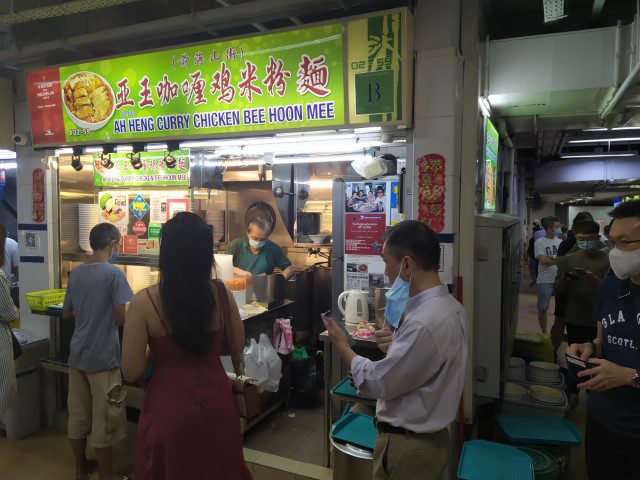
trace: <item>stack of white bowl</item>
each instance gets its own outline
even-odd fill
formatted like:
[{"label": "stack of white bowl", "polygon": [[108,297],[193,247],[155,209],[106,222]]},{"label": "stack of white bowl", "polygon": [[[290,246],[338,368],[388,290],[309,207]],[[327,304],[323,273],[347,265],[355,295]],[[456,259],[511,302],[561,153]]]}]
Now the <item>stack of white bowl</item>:
[{"label": "stack of white bowl", "polygon": [[79,245],[79,239],[78,206],[75,204],[62,204],[60,207],[60,238],[63,251],[68,252],[76,252]]},{"label": "stack of white bowl", "polygon": [[509,401],[524,402],[528,401],[528,394],[527,390],[524,386],[514,383],[505,383],[504,388],[504,399]]},{"label": "stack of white bowl", "polygon": [[96,225],[98,220],[97,207],[93,204],[78,204],[78,226],[79,244],[82,250],[89,253],[92,252],[89,239],[91,229]]},{"label": "stack of white bowl", "polygon": [[510,362],[506,370],[505,379],[510,382],[520,383],[524,383],[526,379],[526,367],[525,362],[523,359],[516,357],[511,357]]},{"label": "stack of white bowl", "polygon": [[213,227],[214,242],[218,242],[223,240],[225,235],[225,212],[222,210],[207,210],[206,217],[206,222]]},{"label": "stack of white bowl", "polygon": [[559,373],[559,366],[553,363],[533,361],[529,363],[527,373],[527,381],[532,384],[560,387],[562,383]]},{"label": "stack of white bowl", "polygon": [[564,406],[566,400],[564,394],[559,390],[543,385],[531,385],[528,391],[530,403],[551,406],[555,406],[559,407]]},{"label": "stack of white bowl", "polygon": [[151,274],[150,267],[142,266],[126,266],[126,274],[127,280],[133,292],[135,293],[148,287],[151,285]]}]

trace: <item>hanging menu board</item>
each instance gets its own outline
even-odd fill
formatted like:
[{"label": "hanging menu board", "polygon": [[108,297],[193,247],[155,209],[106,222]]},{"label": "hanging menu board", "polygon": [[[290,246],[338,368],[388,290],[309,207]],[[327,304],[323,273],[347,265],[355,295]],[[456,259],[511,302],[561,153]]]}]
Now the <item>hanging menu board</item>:
[{"label": "hanging menu board", "polygon": [[[160,140],[208,137],[236,132],[272,132],[285,129],[334,127],[372,122],[405,125],[410,123],[411,36],[409,11],[404,8],[356,20],[159,51],[28,72],[26,76],[33,138],[35,146]],[[345,93],[345,78],[349,78],[349,87]]]},{"label": "hanging menu board", "polygon": [[499,136],[497,131],[491,121],[487,117],[486,122],[486,131],[484,163],[484,209],[488,211],[496,211],[496,206],[497,173],[498,165],[498,152]]}]

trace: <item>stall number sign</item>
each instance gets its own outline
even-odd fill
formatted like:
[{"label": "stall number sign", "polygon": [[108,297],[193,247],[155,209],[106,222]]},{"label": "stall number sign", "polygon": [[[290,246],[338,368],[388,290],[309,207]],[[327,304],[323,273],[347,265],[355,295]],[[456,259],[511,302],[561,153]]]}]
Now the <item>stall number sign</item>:
[{"label": "stall number sign", "polygon": [[389,70],[359,74],[355,76],[356,104],[356,115],[366,115],[386,113],[390,113],[394,111],[394,96],[393,71]]}]

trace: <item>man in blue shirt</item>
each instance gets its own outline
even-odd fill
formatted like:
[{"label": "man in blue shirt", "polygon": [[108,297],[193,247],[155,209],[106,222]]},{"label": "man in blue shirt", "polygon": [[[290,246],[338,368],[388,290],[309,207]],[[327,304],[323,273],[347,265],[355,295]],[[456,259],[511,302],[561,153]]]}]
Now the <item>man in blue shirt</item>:
[{"label": "man in blue shirt", "polygon": [[268,239],[272,230],[271,224],[265,219],[257,217],[249,221],[247,228],[247,236],[239,238],[231,242],[225,252],[233,256],[234,274],[239,275],[271,275],[275,268],[279,268],[287,280],[295,274],[295,268],[281,247]]},{"label": "man in blue shirt", "polygon": [[604,279],[599,287],[596,300],[596,318],[598,322],[598,335],[592,342],[571,345],[567,351],[569,355],[590,361],[595,367],[579,373],[582,382],[578,387],[590,390],[587,405],[588,413],[585,444],[585,456],[590,480],[629,480],[640,479],[640,463],[637,458],[640,447],[640,330],[640,215],[640,201],[629,201],[618,206],[611,214],[614,219],[610,232],[613,248],[609,255],[612,270],[615,274]]}]

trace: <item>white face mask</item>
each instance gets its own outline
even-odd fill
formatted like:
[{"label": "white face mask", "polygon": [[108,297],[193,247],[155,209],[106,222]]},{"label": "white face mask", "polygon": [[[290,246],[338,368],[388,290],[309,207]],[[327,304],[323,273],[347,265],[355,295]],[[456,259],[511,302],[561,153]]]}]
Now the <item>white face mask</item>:
[{"label": "white face mask", "polygon": [[266,241],[259,242],[249,238],[249,243],[252,248],[259,249],[263,248],[266,242]]},{"label": "white face mask", "polygon": [[617,277],[623,280],[635,276],[640,275],[640,249],[628,252],[622,251],[614,247],[610,252],[609,255],[610,264],[613,271]]}]

